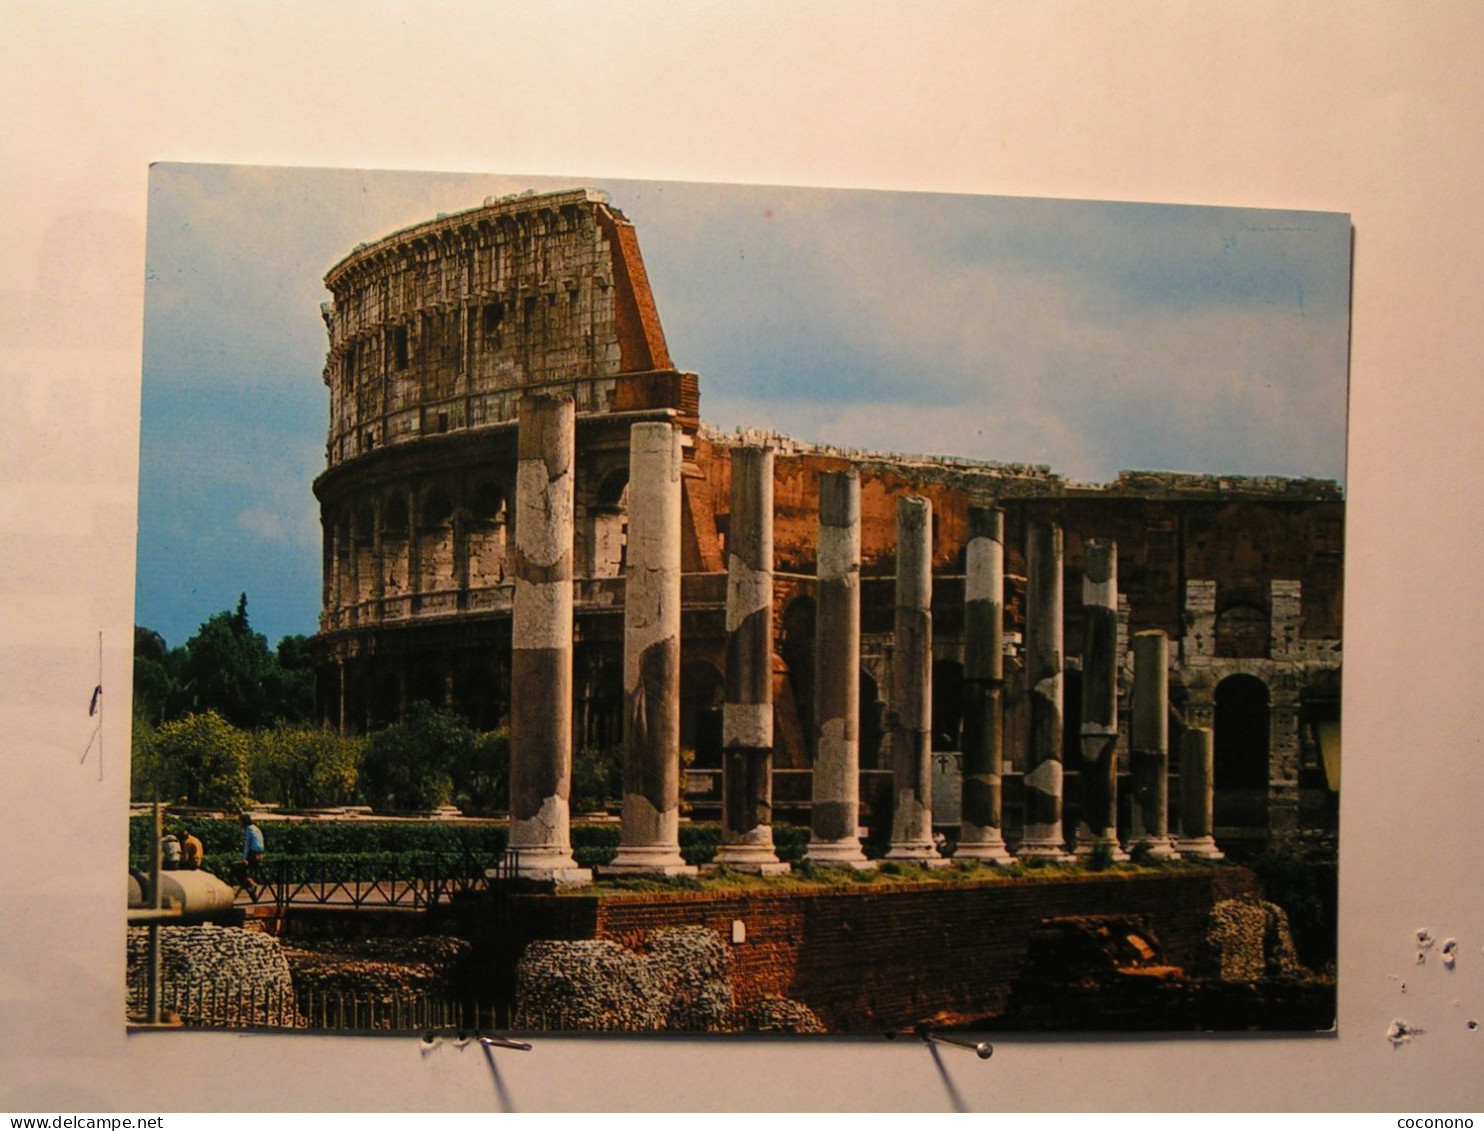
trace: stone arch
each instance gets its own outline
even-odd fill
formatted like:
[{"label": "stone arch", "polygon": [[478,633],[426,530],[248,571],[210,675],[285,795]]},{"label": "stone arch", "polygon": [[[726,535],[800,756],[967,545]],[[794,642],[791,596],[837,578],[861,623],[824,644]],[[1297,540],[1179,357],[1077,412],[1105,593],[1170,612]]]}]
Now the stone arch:
[{"label": "stone arch", "polygon": [[680,675],[680,747],[694,753],[694,765],[700,768],[719,768],[721,764],[722,742],[722,706],[724,699],[724,682],[720,669],[709,660],[689,660],[682,663]]},{"label": "stone arch", "polygon": [[629,472],[626,465],[610,472],[601,480],[594,503],[588,508],[589,552],[588,570],[591,577],[613,577],[622,575],[626,564],[628,486]]},{"label": "stone arch", "polygon": [[1213,727],[1216,824],[1265,828],[1268,822],[1268,788],[1270,776],[1271,726],[1270,712],[1271,694],[1266,682],[1253,675],[1238,672],[1223,679],[1215,687]]},{"label": "stone arch", "polygon": [[1218,614],[1215,620],[1215,654],[1218,658],[1241,659],[1264,659],[1269,657],[1271,633],[1269,612],[1252,602],[1238,601],[1229,605]]},{"label": "stone arch", "polygon": [[508,551],[507,534],[507,504],[504,490],[494,479],[484,478],[475,481],[468,494],[468,508],[469,518],[465,535],[468,566],[468,586],[472,589],[488,588],[499,584],[504,577]]},{"label": "stone arch", "polygon": [[452,525],[454,510],[454,500],[451,492],[442,484],[435,483],[423,490],[418,510],[417,551],[420,593],[427,594],[454,587],[456,583],[456,568]]}]

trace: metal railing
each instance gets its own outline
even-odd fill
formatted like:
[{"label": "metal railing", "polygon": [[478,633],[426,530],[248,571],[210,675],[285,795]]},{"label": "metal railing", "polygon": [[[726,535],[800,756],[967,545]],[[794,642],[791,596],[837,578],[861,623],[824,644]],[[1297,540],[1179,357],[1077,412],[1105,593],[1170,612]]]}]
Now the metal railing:
[{"label": "metal railing", "polygon": [[486,855],[467,852],[456,853],[418,854],[414,856],[341,860],[310,857],[271,857],[259,864],[246,885],[236,882],[237,900],[283,906],[306,905],[335,907],[425,909],[457,896],[485,890],[491,862]]},{"label": "metal railing", "polygon": [[[187,981],[167,979],[162,988],[161,1007],[164,1018],[187,1028],[261,1028],[330,1031],[414,1031],[494,1028],[494,1011],[475,1002],[424,989],[382,992],[297,988],[284,985],[282,981],[262,983],[220,979]],[[145,986],[130,982],[126,1005],[129,1022],[142,1024],[147,1008]]]}]

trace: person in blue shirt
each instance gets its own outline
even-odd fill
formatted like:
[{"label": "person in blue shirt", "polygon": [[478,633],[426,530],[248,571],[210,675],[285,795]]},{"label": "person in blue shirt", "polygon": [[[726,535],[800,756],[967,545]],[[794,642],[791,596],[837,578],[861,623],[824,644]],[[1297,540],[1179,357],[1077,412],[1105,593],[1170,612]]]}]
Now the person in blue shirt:
[{"label": "person in blue shirt", "polygon": [[242,859],[236,868],[234,878],[239,886],[245,890],[254,902],[259,898],[253,882],[259,876],[261,859],[265,850],[263,834],[248,813],[241,813],[240,818],[244,831]]}]

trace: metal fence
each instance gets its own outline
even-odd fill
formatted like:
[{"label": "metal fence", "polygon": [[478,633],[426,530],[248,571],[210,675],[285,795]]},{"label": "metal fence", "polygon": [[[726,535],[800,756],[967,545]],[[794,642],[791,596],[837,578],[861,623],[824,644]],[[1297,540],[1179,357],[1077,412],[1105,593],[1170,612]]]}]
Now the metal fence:
[{"label": "metal fence", "polygon": [[[189,1028],[288,1029],[323,1031],[416,1031],[494,1028],[494,1011],[471,1000],[428,990],[386,991],[297,989],[280,981],[258,983],[217,979],[184,981],[167,979],[161,988],[161,1020]],[[146,987],[130,984],[126,1012],[131,1024],[147,1021]]]},{"label": "metal fence", "polygon": [[335,859],[310,856],[272,858],[260,862],[247,884],[237,883],[238,895],[250,902],[356,908],[387,908],[426,909],[456,896],[486,890],[490,879],[506,879],[518,869],[519,851],[509,849],[492,865],[486,856],[470,852],[421,854],[405,857]]}]

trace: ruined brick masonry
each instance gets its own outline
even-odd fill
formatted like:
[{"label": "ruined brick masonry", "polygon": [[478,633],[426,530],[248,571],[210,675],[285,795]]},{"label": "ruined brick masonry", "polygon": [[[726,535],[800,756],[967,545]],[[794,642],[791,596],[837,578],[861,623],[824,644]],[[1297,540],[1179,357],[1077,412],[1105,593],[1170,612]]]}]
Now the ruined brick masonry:
[{"label": "ruined brick masonry", "polygon": [[[573,498],[573,748],[616,748],[622,735],[624,597],[631,425],[669,422],[681,431],[680,744],[696,753],[690,781],[698,803],[720,786],[726,637],[726,561],[732,452],[745,445],[773,449],[774,811],[801,820],[814,751],[815,586],[820,474],[855,469],[860,479],[862,606],[858,739],[861,768],[878,772],[890,765],[886,703],[892,683],[897,499],[916,494],[931,504],[933,757],[958,758],[964,709],[964,582],[969,508],[995,505],[1004,512],[1004,747],[1007,839],[1018,839],[1027,732],[1024,662],[1028,530],[1049,522],[1063,530],[1063,590],[1078,595],[1090,539],[1117,543],[1118,764],[1126,770],[1132,636],[1159,628],[1169,637],[1170,748],[1178,751],[1184,727],[1212,728],[1217,841],[1254,840],[1332,829],[1337,805],[1321,759],[1321,738],[1338,724],[1344,500],[1334,482],[1125,472],[1108,485],[1070,483],[1048,468],[836,449],[763,433],[721,434],[700,423],[699,378],[672,365],[633,226],[598,192],[580,190],[505,198],[408,228],[355,249],[326,275],[330,417],[326,470],[314,483],[323,521],[323,608],[317,641],[319,710],[326,723],[357,732],[400,720],[417,700],[452,706],[486,729],[509,719],[515,532],[517,404],[531,393],[571,396],[576,416]],[[1080,762],[1080,668],[1074,658],[1065,671],[1062,763],[1069,770]],[[1083,654],[1081,602],[1066,600],[1063,655]],[[1071,840],[1080,792],[1068,782],[1062,819]]]}]

